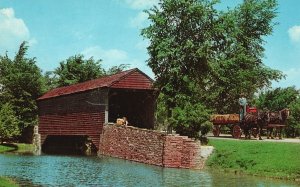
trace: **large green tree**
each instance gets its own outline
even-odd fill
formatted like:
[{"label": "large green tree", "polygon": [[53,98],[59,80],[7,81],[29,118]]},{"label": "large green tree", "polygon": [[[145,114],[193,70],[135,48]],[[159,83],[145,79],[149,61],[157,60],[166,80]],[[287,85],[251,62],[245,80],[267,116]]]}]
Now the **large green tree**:
[{"label": "large green tree", "polygon": [[7,55],[0,56],[0,86],[1,84],[0,98],[2,105],[7,104],[12,107],[17,118],[18,118],[21,132],[28,126],[32,126],[37,124],[37,109],[36,100],[43,92],[44,86],[41,71],[36,64],[35,58],[27,58],[26,55],[28,47],[24,41],[20,46],[18,51],[14,59],[10,59]]},{"label": "large green tree", "polygon": [[276,23],[272,21],[276,14],[276,0],[244,0],[244,2],[232,10],[224,13],[221,13],[217,23],[218,32],[216,37],[218,53],[212,63],[211,62],[213,72],[217,76],[212,76],[213,85],[208,92],[217,94],[209,100],[209,104],[218,110],[218,112],[237,112],[238,104],[236,101],[240,93],[245,93],[248,98],[252,98],[254,93],[259,89],[270,86],[272,80],[280,80],[283,76],[279,70],[274,70],[264,65],[262,61],[264,56],[264,37],[271,34]]},{"label": "large green tree", "polygon": [[[142,30],[142,35],[151,41],[148,50],[149,55],[148,64],[152,69],[156,77],[156,84],[160,91],[164,94],[166,107],[168,110],[168,117],[172,117],[173,110],[179,111],[178,106],[183,110],[194,110],[190,107],[186,107],[183,103],[185,102],[199,109],[198,104],[204,105],[206,109],[210,108],[221,113],[238,112],[238,105],[237,100],[241,92],[245,92],[248,97],[252,97],[255,92],[259,89],[270,85],[272,80],[278,80],[283,77],[281,72],[270,68],[264,65],[262,61],[264,52],[264,37],[271,34],[274,26],[273,18],[276,16],[276,0],[246,0],[235,8],[222,11],[215,8],[218,1],[202,0],[161,0],[158,5],[146,11],[149,14],[150,26]],[[203,115],[207,112],[199,112],[203,124],[207,118]],[[175,122],[181,120],[173,120],[175,126],[182,126],[182,124]],[[196,120],[199,124],[201,120]]]}]

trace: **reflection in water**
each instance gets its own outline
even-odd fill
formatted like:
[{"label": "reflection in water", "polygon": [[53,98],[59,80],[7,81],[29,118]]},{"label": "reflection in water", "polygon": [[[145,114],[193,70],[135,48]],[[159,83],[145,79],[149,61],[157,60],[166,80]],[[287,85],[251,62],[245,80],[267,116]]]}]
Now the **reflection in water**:
[{"label": "reflection in water", "polygon": [[6,155],[0,154],[0,176],[8,176],[17,178],[22,183],[27,186],[29,181],[36,186],[156,186],[231,186],[257,186],[261,187],[268,186],[296,186],[296,184],[286,181],[277,181],[245,176],[233,175],[226,175],[214,172],[182,169],[174,169],[157,167],[108,157],[87,157],[65,156],[51,156],[47,155],[39,156],[28,156]]}]

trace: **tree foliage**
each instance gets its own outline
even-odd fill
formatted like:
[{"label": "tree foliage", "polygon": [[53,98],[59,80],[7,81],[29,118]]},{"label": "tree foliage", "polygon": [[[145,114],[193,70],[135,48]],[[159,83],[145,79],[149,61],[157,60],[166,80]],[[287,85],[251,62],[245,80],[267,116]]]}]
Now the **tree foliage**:
[{"label": "tree foliage", "polygon": [[[158,6],[155,6],[147,11],[151,23],[150,26],[142,30],[142,35],[151,41],[148,50],[149,56],[148,63],[156,77],[156,84],[160,91],[164,94],[166,107],[169,111],[168,118],[176,111],[181,111],[182,114],[191,115],[189,110],[198,110],[200,104],[205,107],[199,111],[212,109],[219,113],[232,113],[238,112],[238,105],[237,100],[241,92],[245,93],[250,99],[257,90],[270,85],[272,80],[280,80],[283,76],[281,72],[270,68],[263,64],[262,59],[264,56],[264,37],[271,34],[274,26],[273,18],[276,16],[276,0],[246,0],[235,8],[222,11],[215,8],[218,1],[210,0],[161,0]],[[185,123],[180,120],[176,119],[173,120],[174,126],[185,126],[182,124],[193,124],[187,118]],[[199,116],[200,121],[194,120],[198,123],[205,123],[207,112],[200,112]],[[189,108],[181,102],[189,103]],[[178,119],[182,115],[176,115]]]},{"label": "tree foliage", "polygon": [[111,67],[107,70],[105,70],[105,75],[111,75],[124,71],[126,69],[128,69],[129,65],[130,64],[122,64],[114,66]]},{"label": "tree foliage", "polygon": [[288,126],[285,130],[287,136],[291,137],[295,137],[300,136],[300,99],[299,96],[296,100],[296,101],[289,105],[289,110],[290,108],[291,115],[288,120]]},{"label": "tree foliage", "polygon": [[256,106],[261,109],[266,108],[269,110],[274,111],[279,111],[285,108],[289,108],[289,106],[295,103],[299,97],[300,92],[294,87],[288,87],[286,88],[278,88],[270,90],[268,90],[265,92],[260,93],[258,98],[256,100]]},{"label": "tree foliage", "polygon": [[101,66],[101,60],[95,60],[92,58],[86,60],[83,55],[76,55],[70,57],[64,61],[60,62],[60,63],[59,67],[55,69],[54,74],[57,78],[57,86],[65,86],[94,79],[104,75],[105,73],[102,67]]},{"label": "tree foliage", "polygon": [[0,107],[0,144],[3,140],[7,139],[20,135],[19,122],[18,118],[17,118],[12,106],[9,104],[7,103]]},{"label": "tree foliage", "polygon": [[43,92],[44,87],[43,82],[41,71],[37,65],[35,58],[27,58],[26,55],[28,47],[24,41],[20,46],[18,51],[14,59],[11,59],[6,55],[0,57],[0,83],[1,87],[0,98],[2,105],[8,102],[15,112],[16,116],[20,122],[20,128],[21,130],[28,126],[31,126],[37,124],[37,109],[36,100]]},{"label": "tree foliage", "polygon": [[287,127],[285,129],[285,134],[290,137],[294,137],[299,134],[300,126],[300,91],[298,90],[294,87],[288,87],[286,88],[277,88],[272,90],[268,90],[265,92],[260,93],[260,95],[256,98],[255,102],[257,107],[263,109],[265,108],[272,111],[279,111],[287,107],[290,111],[290,115],[288,119]]},{"label": "tree foliage", "polygon": [[57,87],[66,86],[73,84],[82,82],[117,73],[122,71],[128,68],[128,64],[122,64],[117,66],[113,66],[106,71],[102,66],[102,59],[96,60],[92,57],[88,59],[85,59],[84,56],[79,54],[80,55],[75,55],[68,58],[60,63],[59,67],[58,67],[53,71],[47,71],[44,76],[45,81],[47,86],[47,90],[49,90]]}]

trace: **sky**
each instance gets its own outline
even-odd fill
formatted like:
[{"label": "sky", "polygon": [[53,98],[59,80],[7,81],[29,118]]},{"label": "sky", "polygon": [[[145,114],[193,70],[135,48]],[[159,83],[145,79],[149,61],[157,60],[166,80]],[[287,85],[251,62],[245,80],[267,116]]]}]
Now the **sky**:
[{"label": "sky", "polygon": [[[130,64],[130,68],[138,68],[154,79],[154,75],[146,62],[149,57],[146,48],[150,43],[141,36],[141,29],[146,27],[149,23],[147,20],[147,14],[142,11],[148,9],[159,2],[156,0],[0,0],[0,55],[4,55],[6,51],[11,58],[15,55],[21,42],[26,40],[29,46],[28,57],[36,57],[37,65],[44,71],[51,71],[58,67],[59,63],[71,56],[78,54],[83,54],[86,58],[103,59],[103,68],[108,68],[115,65],[126,64]],[[285,80],[272,84],[273,87],[282,87],[295,86],[300,90],[300,0],[278,0],[278,15],[275,20],[279,24],[275,26],[273,34],[266,38],[264,64],[271,68],[280,70],[287,76]],[[236,6],[235,5],[242,0],[221,0],[220,8]]]}]

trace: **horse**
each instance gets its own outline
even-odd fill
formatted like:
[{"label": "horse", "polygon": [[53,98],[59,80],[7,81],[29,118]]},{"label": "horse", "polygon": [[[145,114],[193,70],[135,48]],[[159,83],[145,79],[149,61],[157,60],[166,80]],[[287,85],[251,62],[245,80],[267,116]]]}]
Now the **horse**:
[{"label": "horse", "polygon": [[269,117],[270,115],[270,120],[268,125],[269,133],[267,137],[269,139],[271,134],[271,138],[273,139],[272,132],[273,134],[273,130],[275,127],[275,138],[278,134],[278,138],[281,139],[282,139],[282,137],[281,135],[283,126],[286,124],[286,120],[287,120],[290,114],[290,113],[289,109],[285,108],[277,112],[270,112]]},{"label": "horse", "polygon": [[268,124],[270,120],[270,115],[269,111],[263,110],[265,111],[258,111],[258,115],[256,116],[258,116],[257,123],[258,134],[259,140],[262,140],[261,135],[264,128],[267,128]]},{"label": "horse", "polygon": [[259,127],[257,126],[258,118],[256,114],[251,113],[247,113],[247,115],[246,113],[242,122],[243,124],[243,130],[245,135],[245,139],[250,139],[251,137],[250,130],[254,128],[255,128]]},{"label": "horse", "polygon": [[262,140],[261,136],[262,130],[263,128],[267,126],[269,119],[269,113],[266,111],[257,110],[259,111],[256,113],[247,113],[244,118],[243,124],[244,126],[244,130],[245,138],[248,139],[246,138],[250,139],[251,135],[250,132],[251,128],[253,130],[254,128],[258,130],[257,134],[259,138],[259,140]]}]

